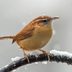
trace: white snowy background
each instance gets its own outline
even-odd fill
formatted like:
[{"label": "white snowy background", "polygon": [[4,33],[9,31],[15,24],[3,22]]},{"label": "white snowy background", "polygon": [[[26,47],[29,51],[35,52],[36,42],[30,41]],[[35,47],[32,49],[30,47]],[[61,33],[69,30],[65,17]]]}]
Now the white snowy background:
[{"label": "white snowy background", "polygon": [[[50,43],[45,46],[44,49],[45,50],[47,51],[53,49],[65,51],[72,52],[72,0],[0,0],[0,36],[9,35],[14,35],[22,28],[34,18],[42,15],[55,16],[59,16],[60,18],[59,20],[53,21],[53,27],[55,31],[55,34],[51,40]],[[21,67],[16,70],[16,72],[72,72],[72,66],[70,65],[60,63],[52,62],[53,63],[49,62],[48,63],[44,64],[46,63],[40,63],[32,64],[24,66]],[[3,40],[1,41],[0,42],[0,67],[2,67],[11,62],[11,58],[19,57],[23,57],[23,53],[21,49],[20,49],[16,43],[12,44],[11,45],[11,40]]]}]

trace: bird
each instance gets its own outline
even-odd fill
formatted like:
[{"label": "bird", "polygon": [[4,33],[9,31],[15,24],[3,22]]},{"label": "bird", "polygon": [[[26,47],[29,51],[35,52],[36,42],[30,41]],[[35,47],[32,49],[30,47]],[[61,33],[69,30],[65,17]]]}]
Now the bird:
[{"label": "bird", "polygon": [[[28,57],[25,51],[29,51],[27,52],[32,51],[38,50],[44,53],[45,54],[47,54],[47,52],[42,49],[50,40],[51,39],[53,34],[52,21],[56,19],[59,19],[59,17],[44,16],[39,16],[35,18],[30,22],[23,28],[15,35],[11,36],[4,36],[0,37],[0,40],[7,39],[12,39],[12,45],[15,41],[21,49],[22,49],[24,54],[27,59],[28,59]],[[28,61],[29,63],[29,60]]]}]

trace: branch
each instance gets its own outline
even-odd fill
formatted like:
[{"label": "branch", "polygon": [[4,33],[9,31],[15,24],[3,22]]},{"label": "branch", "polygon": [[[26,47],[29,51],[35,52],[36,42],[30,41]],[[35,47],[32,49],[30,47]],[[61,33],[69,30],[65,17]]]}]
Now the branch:
[{"label": "branch", "polygon": [[[3,68],[0,69],[0,72],[9,72],[21,66],[26,65],[26,64],[34,63],[34,62],[42,62],[42,61],[48,61],[49,60],[50,62],[55,61],[55,62],[62,62],[62,63],[66,63],[72,65],[72,53],[69,53],[64,51],[56,51],[56,50],[51,50],[49,55],[46,55],[46,54],[40,54],[36,56],[35,55],[30,55],[28,57],[29,58],[29,63],[28,60],[26,58],[21,58],[12,62],[13,62],[5,66]],[[50,58],[48,59],[48,58]],[[49,59],[50,59],[50,60]]]}]

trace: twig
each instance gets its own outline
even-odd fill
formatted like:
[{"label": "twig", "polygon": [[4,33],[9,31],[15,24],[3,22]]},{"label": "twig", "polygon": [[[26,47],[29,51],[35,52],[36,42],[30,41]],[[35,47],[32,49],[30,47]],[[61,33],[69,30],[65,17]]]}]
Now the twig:
[{"label": "twig", "polygon": [[44,54],[40,54],[36,56],[37,55],[30,55],[28,56],[29,60],[29,63],[28,60],[25,58],[21,58],[18,60],[14,61],[11,63],[7,65],[0,69],[0,72],[9,72],[21,66],[32,63],[37,62],[48,61],[48,55],[51,63],[52,61],[66,63],[72,65],[72,54],[64,51],[61,51],[51,50],[49,55]]}]

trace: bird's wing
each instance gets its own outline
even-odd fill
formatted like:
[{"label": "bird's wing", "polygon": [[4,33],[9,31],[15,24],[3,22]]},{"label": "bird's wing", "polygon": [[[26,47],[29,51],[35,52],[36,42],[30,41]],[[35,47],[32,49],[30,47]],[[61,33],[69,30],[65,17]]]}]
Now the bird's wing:
[{"label": "bird's wing", "polygon": [[29,24],[31,25],[28,25],[19,32],[14,38],[12,42],[13,43],[17,40],[21,40],[31,37],[33,34],[33,32],[35,28],[33,24]]}]

